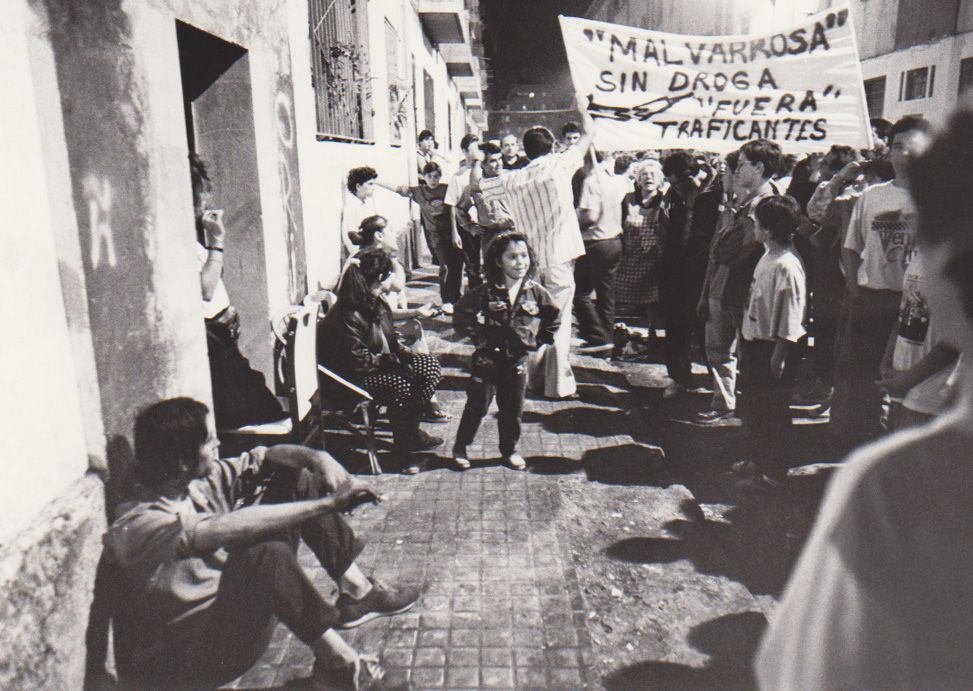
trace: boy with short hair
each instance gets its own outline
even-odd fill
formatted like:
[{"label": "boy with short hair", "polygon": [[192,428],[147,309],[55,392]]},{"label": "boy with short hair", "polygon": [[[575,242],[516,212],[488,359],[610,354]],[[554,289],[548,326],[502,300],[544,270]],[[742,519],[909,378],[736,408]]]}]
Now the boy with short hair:
[{"label": "boy with short hair", "polygon": [[791,242],[800,222],[800,206],[790,197],[770,196],[760,200],[755,209],[754,236],[766,249],[755,269],[741,332],[741,381],[744,428],[749,432],[750,458],[754,471],[754,476],[737,484],[740,489],[778,488],[788,472],[785,458],[790,426],[789,404],[793,379],[800,361],[801,348],[805,335],[806,279],[803,265]]}]

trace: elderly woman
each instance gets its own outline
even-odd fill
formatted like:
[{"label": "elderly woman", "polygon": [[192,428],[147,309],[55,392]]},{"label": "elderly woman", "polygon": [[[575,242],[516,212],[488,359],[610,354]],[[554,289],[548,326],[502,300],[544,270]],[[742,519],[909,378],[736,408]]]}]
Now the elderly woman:
[{"label": "elderly woman", "polygon": [[657,160],[647,159],[639,163],[635,170],[636,189],[624,197],[622,214],[623,220],[623,253],[615,281],[615,297],[618,313],[634,316],[646,315],[650,335],[653,335],[660,296],[658,278],[659,245],[658,220],[664,178],[661,165]]}]

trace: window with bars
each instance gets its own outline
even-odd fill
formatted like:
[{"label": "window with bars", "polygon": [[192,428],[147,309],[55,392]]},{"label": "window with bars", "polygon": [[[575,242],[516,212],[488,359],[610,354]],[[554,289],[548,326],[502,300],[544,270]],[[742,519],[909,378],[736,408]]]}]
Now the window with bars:
[{"label": "window with bars", "polygon": [[886,87],[886,77],[883,76],[875,78],[864,80],[864,87],[868,112],[870,117],[875,118],[883,117],[884,111],[884,103]]},{"label": "window with bars", "polygon": [[424,108],[425,116],[424,124],[426,128],[436,134],[435,108],[435,93],[434,80],[424,68],[423,74]]},{"label": "window with bars", "polygon": [[319,138],[371,141],[372,127],[368,102],[370,97],[367,60],[367,34],[360,27],[364,5],[360,0],[309,0],[312,82],[316,98],[317,128]]},{"label": "window with bars", "polygon": [[933,96],[933,91],[935,72],[935,66],[932,67],[924,67],[913,69],[903,72],[900,81],[900,100],[905,101],[921,99]]},{"label": "window with bars", "polygon": [[402,142],[402,135],[408,123],[407,115],[405,110],[408,88],[400,76],[399,41],[398,31],[386,17],[385,24],[385,39],[387,78],[389,91],[389,109],[390,139],[393,146],[400,146]]}]

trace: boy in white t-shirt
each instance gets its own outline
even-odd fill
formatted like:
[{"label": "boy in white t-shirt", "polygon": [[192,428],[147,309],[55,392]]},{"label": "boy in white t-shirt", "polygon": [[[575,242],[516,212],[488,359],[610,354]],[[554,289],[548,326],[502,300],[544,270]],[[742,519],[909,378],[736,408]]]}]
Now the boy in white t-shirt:
[{"label": "boy in white t-shirt", "polygon": [[800,361],[802,346],[805,338],[806,282],[804,267],[792,243],[801,215],[800,207],[790,196],[772,196],[762,199],[755,207],[754,239],[764,244],[766,250],[755,269],[741,331],[741,417],[749,438],[750,459],[734,467],[739,470],[752,469],[753,476],[736,484],[739,489],[771,489],[779,487],[787,473],[786,452],[789,447],[791,385]]}]

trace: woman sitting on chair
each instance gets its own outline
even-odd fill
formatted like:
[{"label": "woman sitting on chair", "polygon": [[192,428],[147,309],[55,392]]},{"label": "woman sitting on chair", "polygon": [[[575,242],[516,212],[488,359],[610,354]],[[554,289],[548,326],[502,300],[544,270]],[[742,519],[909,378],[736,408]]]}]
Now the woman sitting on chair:
[{"label": "woman sitting on chair", "polygon": [[[362,221],[358,230],[349,234],[349,238],[359,249],[346,261],[344,269],[363,251],[382,249],[388,252],[392,262],[393,272],[383,297],[390,307],[399,341],[410,348],[415,353],[428,354],[429,350],[419,318],[427,318],[435,316],[441,310],[430,303],[424,304],[416,308],[409,308],[406,290],[406,276],[404,268],[394,257],[394,247],[389,244],[389,234],[387,230],[387,221],[382,215],[372,215]],[[435,393],[422,411],[422,420],[426,422],[446,422],[451,418],[437,401]]]},{"label": "woman sitting on chair", "polygon": [[433,355],[412,352],[401,343],[392,325],[392,310],[383,297],[393,279],[393,264],[389,253],[381,247],[359,251],[346,268],[339,283],[336,302],[318,326],[318,359],[321,364],[369,392],[378,404],[387,406],[396,451],[406,462],[405,474],[414,474],[419,468],[412,461],[412,453],[439,447],[443,439],[426,434],[419,426],[420,418],[441,379],[441,369],[438,361]]}]

